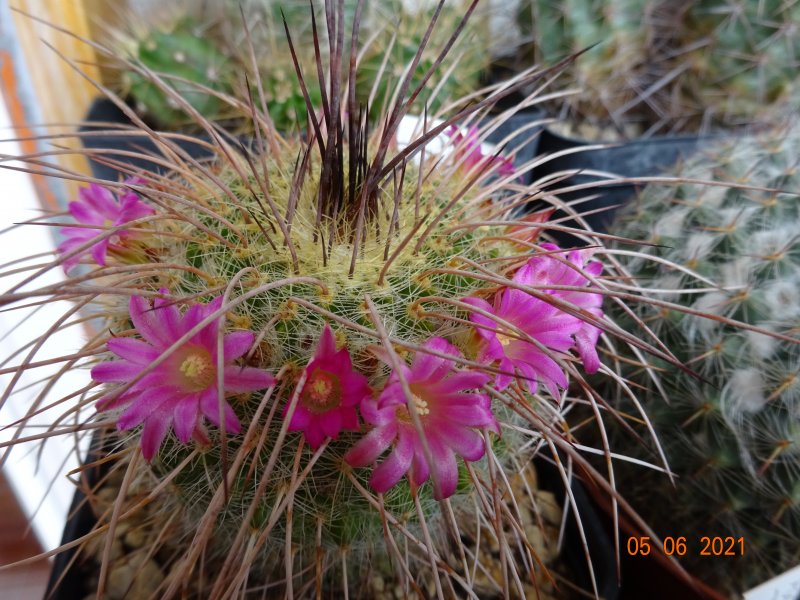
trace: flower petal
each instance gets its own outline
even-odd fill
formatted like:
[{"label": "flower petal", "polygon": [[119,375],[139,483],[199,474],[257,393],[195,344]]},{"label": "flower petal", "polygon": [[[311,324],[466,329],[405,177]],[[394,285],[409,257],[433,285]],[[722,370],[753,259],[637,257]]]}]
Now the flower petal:
[{"label": "flower petal", "polygon": [[437,419],[444,423],[448,423],[465,427],[483,427],[492,425],[494,418],[490,409],[476,404],[472,406],[451,406],[441,416],[437,416]]},{"label": "flower petal", "polygon": [[[411,368],[413,375],[414,381],[435,380],[442,379],[446,374],[454,369],[455,364],[453,361],[430,354],[426,352],[416,352]],[[423,347],[428,350],[451,355],[457,358],[461,358],[461,352],[454,346],[441,337],[434,337],[427,341]]]},{"label": "flower petal", "polygon": [[[248,352],[252,346],[255,339],[255,334],[251,331],[237,331],[225,335],[223,342],[223,350],[224,362],[228,363],[239,358]],[[216,355],[215,351],[212,355]],[[216,344],[213,345],[216,349]]]},{"label": "flower petal", "polygon": [[157,348],[162,351],[172,345],[175,339],[170,337],[166,328],[163,323],[161,310],[151,308],[148,302],[144,297],[136,296],[132,296],[130,300],[129,307],[130,316],[134,326],[145,340]]},{"label": "flower petal", "polygon": [[[160,325],[164,329],[167,339],[172,341],[169,345],[184,335],[185,331],[181,329],[181,317],[180,312],[174,300],[167,297],[165,298],[155,298],[154,303],[154,307],[158,314]],[[158,291],[165,296],[169,296],[169,290],[162,288]]]},{"label": "flower petal", "polygon": [[[220,427],[219,399],[218,398],[217,390],[213,388],[209,388],[201,393],[200,398],[200,410],[215,426]],[[222,407],[225,423],[225,428],[228,433],[239,433],[241,429],[241,425],[230,404],[224,399]]]},{"label": "flower petal", "polygon": [[132,192],[126,192],[120,196],[120,204],[119,215],[115,223],[117,225],[129,222],[155,213],[153,209],[143,202],[142,202],[137,194]]},{"label": "flower petal", "polygon": [[469,461],[476,461],[481,459],[485,452],[485,445],[483,436],[471,429],[462,428],[456,428],[443,423],[443,427],[437,428],[437,436],[457,454]]},{"label": "flower petal", "polygon": [[154,361],[159,355],[158,351],[144,341],[132,338],[120,338],[110,338],[107,343],[109,350],[121,358],[126,360],[134,364],[145,366]]},{"label": "flower petal", "polygon": [[318,346],[314,357],[336,354],[336,340],[330,325],[326,323],[321,334]]},{"label": "flower petal", "polygon": [[113,222],[119,210],[119,205],[110,191],[99,184],[92,183],[87,187],[80,188],[78,192],[80,199],[92,210],[100,214],[104,218]]},{"label": "flower petal", "polygon": [[[292,414],[292,418],[288,426],[288,431],[292,431],[303,430],[309,426],[314,415],[298,402],[295,406],[294,412]],[[285,417],[288,412],[289,403],[288,401],[284,409],[283,416]]]},{"label": "flower petal", "polygon": [[87,225],[103,225],[105,219],[104,219],[102,215],[92,209],[87,205],[81,202],[73,201],[68,204],[68,209],[73,218],[79,223]]},{"label": "flower petal", "polygon": [[[516,375],[514,365],[511,361],[506,358],[503,358],[498,366],[499,371],[497,374],[495,380],[495,388],[499,391],[505,390],[511,383]],[[533,389],[531,389],[531,393],[535,393],[536,383],[534,379],[533,384]]]},{"label": "flower petal", "polygon": [[354,467],[364,467],[370,465],[377,460],[380,455],[391,445],[398,433],[398,429],[396,423],[389,423],[389,424],[373,429],[360,440],[345,454],[344,459],[348,464]]},{"label": "flower petal", "polygon": [[600,328],[587,325],[575,335],[576,349],[584,365],[585,371],[589,374],[593,374],[597,372],[600,366],[599,357],[596,348],[597,341],[600,334]]},{"label": "flower petal", "polygon": [[358,414],[355,407],[345,407],[340,412],[342,420],[342,430],[353,431],[358,431],[360,426],[358,418]]},{"label": "flower petal", "polygon": [[424,453],[421,441],[419,437],[415,437],[413,440],[414,448],[414,454],[411,469],[411,478],[414,484],[418,486],[423,484],[429,477],[430,473],[430,469]]},{"label": "flower petal", "polygon": [[[184,319],[184,327],[183,332],[185,333],[210,316],[221,308],[223,300],[223,296],[218,296],[207,304],[198,304],[191,306]],[[198,344],[212,352],[217,343],[217,331],[220,320],[224,316],[220,315],[218,318],[213,320],[199,331],[191,340],[192,343]]]},{"label": "flower petal", "polygon": [[413,453],[413,447],[410,436],[403,435],[401,431],[396,444],[389,456],[374,470],[369,482],[372,488],[381,493],[386,492],[398,482],[408,470],[411,464]]},{"label": "flower petal", "polygon": [[145,391],[139,392],[132,400],[131,404],[118,418],[117,425],[120,430],[127,430],[135,427],[157,412],[168,412],[170,423],[172,419],[171,413],[175,404],[180,402],[184,396],[173,386],[161,386]]},{"label": "flower petal", "polygon": [[199,394],[193,394],[184,397],[176,404],[173,415],[175,434],[182,443],[186,444],[192,438],[199,419]]},{"label": "flower petal", "polygon": [[319,424],[320,428],[327,437],[336,438],[340,432],[342,427],[342,420],[340,410],[331,410],[326,413],[318,416]]},{"label": "flower petal", "polygon": [[95,243],[91,248],[91,255],[97,265],[106,266],[106,255],[109,244],[109,238],[105,238]]},{"label": "flower petal", "polygon": [[241,393],[250,392],[267,388],[275,384],[276,380],[269,372],[253,367],[241,367],[233,365],[229,365],[224,368],[224,381],[225,391],[229,393]]},{"label": "flower petal", "polygon": [[111,361],[98,364],[93,367],[91,371],[91,376],[95,381],[102,382],[126,382],[138,375],[143,369],[142,365],[124,361]]},{"label": "flower petal", "polygon": [[142,454],[146,461],[150,461],[156,453],[167,434],[172,420],[161,414],[155,414],[147,419],[141,435],[141,442]]},{"label": "flower petal", "polygon": [[322,444],[327,437],[321,427],[313,425],[303,430],[305,441],[310,445],[313,450],[317,450]]},{"label": "flower petal", "polygon": [[450,377],[439,382],[433,383],[429,383],[427,387],[430,393],[440,396],[444,396],[461,392],[467,390],[471,390],[480,388],[487,383],[492,378],[487,373],[472,371],[453,371]]},{"label": "flower petal", "polygon": [[455,455],[451,449],[446,446],[437,438],[431,437],[429,443],[434,463],[431,470],[435,479],[434,486],[434,498],[437,500],[443,500],[453,495],[457,489],[458,479],[458,467]]}]

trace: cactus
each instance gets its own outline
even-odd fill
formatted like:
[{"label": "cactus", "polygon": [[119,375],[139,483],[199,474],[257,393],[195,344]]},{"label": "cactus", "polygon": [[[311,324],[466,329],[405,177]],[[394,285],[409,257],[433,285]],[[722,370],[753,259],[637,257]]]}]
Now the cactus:
[{"label": "cactus", "polygon": [[532,40],[527,56],[541,63],[550,64],[572,53],[597,45],[579,58],[561,80],[563,86],[576,85],[583,92],[564,98],[575,120],[616,125],[635,124],[643,131],[695,130],[699,127],[741,125],[772,116],[761,112],[762,107],[784,101],[797,85],[795,75],[800,59],[800,38],[796,35],[800,14],[800,6],[778,0],[733,2],[722,0],[687,1],[683,0],[624,0],[608,3],[574,0],[555,3],[543,0],[531,0],[519,15]]},{"label": "cactus", "polygon": [[[365,226],[359,227],[353,202],[328,210],[317,226],[319,166],[311,165],[303,180],[288,168],[299,148],[289,144],[285,155],[267,158],[266,166],[242,177],[235,165],[219,165],[216,175],[237,200],[210,194],[201,172],[190,173],[197,183],[182,183],[182,197],[194,199],[176,218],[153,221],[158,233],[144,234],[131,225],[122,241],[135,240],[160,262],[142,266],[135,297],[118,297],[107,318],[107,356],[92,368],[93,380],[110,384],[97,405],[122,430],[142,431],[127,442],[140,447],[155,479],[174,477],[174,493],[167,502],[182,506],[180,540],[213,514],[212,543],[202,551],[219,576],[216,585],[235,575],[249,539],[250,583],[287,580],[288,589],[299,589],[314,568],[322,588],[340,589],[344,580],[359,589],[371,556],[382,556],[388,526],[393,544],[402,545],[405,532],[417,540],[446,540],[449,524],[437,501],[448,500],[458,520],[471,521],[475,486],[492,479],[490,463],[484,458],[486,435],[493,459],[501,465],[525,464],[529,457],[524,437],[510,429],[527,423],[510,407],[492,403],[483,388],[495,377],[485,366],[497,362],[505,373],[524,372],[530,380],[497,379],[495,387],[536,406],[537,379],[545,395],[560,396],[568,381],[552,354],[564,358],[586,329],[586,323],[519,290],[491,292],[468,266],[515,254],[502,226],[475,231],[462,227],[480,215],[481,188],[463,190],[457,151],[449,167],[418,188],[413,183],[378,193]],[[556,246],[547,246],[525,266],[510,271],[504,260],[491,273],[528,286],[562,265],[546,253],[562,254]],[[508,340],[497,333],[494,319],[507,320],[548,345],[545,353],[520,340],[527,357],[504,358]],[[419,215],[441,211],[453,197],[458,200],[429,231],[418,227]],[[234,469],[223,508],[216,505],[227,456]],[[563,255],[570,264],[598,275],[597,262],[584,266],[584,252]],[[555,319],[561,334],[522,321],[529,312],[531,320]],[[180,347],[171,347],[199,324],[224,311]],[[228,400],[218,402],[215,373],[224,375]],[[582,285],[569,268],[551,283]],[[217,327],[224,327],[222,363],[217,363]],[[291,233],[280,238],[281,218],[291,213]],[[173,567],[180,573],[198,558],[191,549],[185,562]],[[585,295],[596,308],[598,296],[579,293],[568,300],[580,304]],[[409,385],[415,409],[409,408],[399,372]],[[435,462],[427,465],[421,439],[426,439]],[[415,167],[407,165],[405,175],[411,183],[420,179]],[[412,410],[416,410],[425,438],[415,429]],[[179,266],[155,275],[158,264]],[[228,433],[224,447],[217,427]],[[232,292],[225,306],[221,293]]]},{"label": "cactus", "polygon": [[[638,398],[645,406],[671,466],[678,478],[674,495],[666,478],[641,478],[639,473],[626,484],[630,499],[639,497],[644,515],[653,518],[665,535],[744,537],[745,557],[705,560],[692,550],[685,558],[698,572],[738,593],[798,563],[800,555],[796,541],[800,536],[800,353],[798,330],[800,311],[800,203],[797,196],[800,189],[800,126],[796,123],[783,130],[720,143],[679,170],[680,179],[729,181],[753,188],[731,189],[688,183],[669,188],[648,188],[615,231],[621,236],[653,244],[645,258],[622,258],[623,266],[641,283],[660,291],[661,299],[735,322],[703,319],[668,308],[643,307],[636,313],[693,374],[652,359],[656,373],[628,368],[625,373],[648,392]],[[670,262],[663,264],[649,260],[650,255]],[[617,309],[615,317],[631,322]],[[754,328],[743,330],[737,321]]]},{"label": "cactus", "polygon": [[176,129],[179,125],[193,122],[186,111],[175,98],[175,94],[182,98],[204,118],[220,118],[226,105],[217,97],[199,90],[194,84],[202,85],[220,93],[229,93],[233,90],[231,80],[233,64],[215,40],[189,16],[176,21],[168,31],[152,29],[136,42],[133,57],[135,63],[161,76],[164,84],[171,88],[172,93],[166,91],[146,74],[135,70],[128,70],[123,77],[123,86],[132,98],[138,111],[160,126]]},{"label": "cactus", "polygon": [[[45,302],[70,297],[88,306],[95,333],[76,353],[39,362],[37,354],[55,332],[74,326],[72,309],[23,349],[5,393],[15,393],[29,370],[64,362],[65,367],[41,382],[41,393],[18,423],[20,444],[45,406],[58,412],[40,436],[77,438],[95,430],[107,442],[97,463],[109,466],[120,490],[112,508],[98,515],[98,527],[81,542],[103,548],[97,596],[115,581],[116,530],[126,525],[149,540],[135,562],[149,578],[156,558],[164,570],[149,592],[163,598],[373,596],[377,577],[386,588],[429,597],[526,597],[547,578],[535,553],[537,529],[549,526],[525,475],[535,454],[546,451],[567,484],[575,465],[609,492],[614,485],[592,468],[565,417],[578,405],[596,405],[597,395],[583,375],[604,371],[597,346],[610,348],[609,336],[658,352],[603,317],[603,297],[620,273],[601,261],[605,248],[562,249],[546,240],[547,213],[514,216],[540,190],[520,184],[508,158],[484,154],[481,137],[496,121],[458,132],[452,117],[399,149],[394,136],[405,111],[382,115],[380,128],[368,127],[366,114],[332,110],[310,111],[307,135],[282,137],[256,105],[251,116],[258,134],[252,148],[237,147],[215,138],[213,160],[187,163],[178,152],[164,158],[164,172],[88,188],[68,207],[72,221],[60,221],[66,238],[52,263],[12,264],[3,274],[24,272],[25,280],[0,296],[4,310],[26,310],[32,296]],[[331,78],[336,69],[323,62],[319,69],[342,108],[355,104],[355,72]],[[58,379],[75,365],[90,368],[91,382],[53,400]],[[420,151],[436,136],[449,131],[442,156]],[[41,275],[62,265],[71,277],[55,287]],[[506,85],[473,112],[514,92]],[[325,23],[343,20],[328,2]],[[578,511],[568,492],[564,512]]]}]

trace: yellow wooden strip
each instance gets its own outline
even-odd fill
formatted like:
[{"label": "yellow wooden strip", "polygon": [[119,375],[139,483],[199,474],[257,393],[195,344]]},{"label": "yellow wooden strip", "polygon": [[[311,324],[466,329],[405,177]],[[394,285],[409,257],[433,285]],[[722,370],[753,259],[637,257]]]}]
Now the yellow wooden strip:
[{"label": "yellow wooden strip", "polygon": [[[48,133],[54,134],[75,131],[76,127],[84,117],[93,99],[99,95],[95,87],[43,42],[49,44],[70,60],[79,64],[81,71],[94,80],[98,80],[100,75],[95,54],[91,47],[78,39],[35,21],[24,14],[13,12],[14,25],[44,123],[48,125]],[[113,4],[117,6],[125,3],[106,0],[11,0],[10,4],[13,8],[64,28],[78,36],[86,38],[91,37],[91,24]],[[86,159],[78,154],[58,158],[59,166],[83,174],[90,174]],[[59,142],[72,148],[81,148],[78,139]],[[71,196],[76,191],[77,185],[71,182],[69,187]]]}]

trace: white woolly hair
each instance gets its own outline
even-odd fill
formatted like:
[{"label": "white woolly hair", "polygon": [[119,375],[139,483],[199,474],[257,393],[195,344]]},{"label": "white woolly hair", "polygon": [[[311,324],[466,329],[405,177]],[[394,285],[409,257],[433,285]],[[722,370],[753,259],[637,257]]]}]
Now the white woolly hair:
[{"label": "white woolly hair", "polygon": [[[754,358],[765,360],[770,358],[776,351],[780,345],[780,341],[774,337],[755,331],[746,331],[744,334],[749,348]],[[765,329],[771,330],[773,329],[763,324],[759,325]]]},{"label": "white woolly hair", "polygon": [[[729,295],[721,291],[713,291],[699,297],[692,305],[692,309],[714,316],[722,316],[730,305]],[[687,317],[686,322],[688,327],[687,336],[690,340],[694,340],[697,335],[703,338],[707,338],[713,335],[717,330],[719,326],[715,320],[709,318],[697,317]]]},{"label": "white woolly hair", "polygon": [[683,235],[684,229],[684,223],[689,212],[689,208],[675,208],[673,211],[669,211],[654,223],[653,229],[656,235],[660,237],[679,237]]},{"label": "white woolly hair", "polygon": [[722,392],[721,400],[724,412],[731,415],[757,413],[767,404],[767,397],[764,390],[765,386],[761,371],[753,366],[733,370]]},{"label": "white woolly hair", "polygon": [[757,264],[757,260],[750,256],[740,256],[735,259],[724,264],[720,267],[721,275],[720,284],[727,289],[732,289],[741,288],[747,286],[750,281],[753,270]]},{"label": "white woolly hair", "polygon": [[706,260],[710,258],[712,252],[720,237],[719,234],[707,232],[698,232],[690,234],[686,240],[686,244],[682,252],[684,256],[691,260]]},{"label": "white woolly hair", "polygon": [[800,314],[800,278],[795,277],[787,280],[778,280],[773,282],[765,289],[764,294],[765,309],[778,320],[783,321],[797,318]]},{"label": "white woolly hair", "polygon": [[795,223],[789,223],[784,226],[765,230],[754,233],[750,240],[750,246],[749,251],[751,255],[758,256],[770,256],[784,249],[792,240],[797,238],[798,234]]}]

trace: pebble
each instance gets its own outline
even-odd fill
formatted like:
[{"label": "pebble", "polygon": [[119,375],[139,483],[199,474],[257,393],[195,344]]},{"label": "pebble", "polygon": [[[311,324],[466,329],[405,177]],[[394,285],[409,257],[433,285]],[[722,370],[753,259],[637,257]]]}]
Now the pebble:
[{"label": "pebble", "polygon": [[106,588],[106,595],[109,600],[143,600],[149,598],[153,592],[164,580],[164,575],[159,567],[153,559],[145,560],[146,554],[139,552],[119,559],[113,564],[109,572]]},{"label": "pebble", "polygon": [[545,491],[538,491],[535,495],[535,508],[539,513],[544,521],[547,523],[556,525],[560,524],[562,517],[562,513],[561,506],[557,503],[553,494]]},{"label": "pebble", "polygon": [[124,540],[125,545],[133,549],[137,549],[144,546],[148,536],[147,535],[143,528],[136,527],[138,528],[131,528],[125,533]]}]

